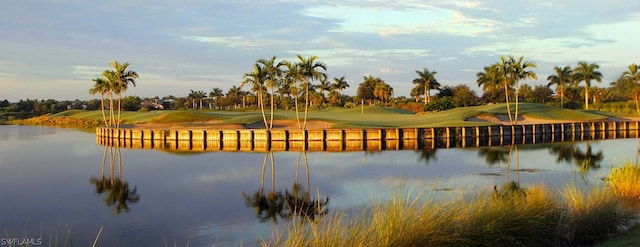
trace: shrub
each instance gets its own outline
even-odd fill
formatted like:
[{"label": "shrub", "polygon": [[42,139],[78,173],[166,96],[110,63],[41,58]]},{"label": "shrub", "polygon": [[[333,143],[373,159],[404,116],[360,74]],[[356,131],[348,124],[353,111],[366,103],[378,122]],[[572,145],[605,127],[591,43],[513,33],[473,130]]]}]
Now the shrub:
[{"label": "shrub", "polygon": [[611,191],[617,196],[622,198],[636,200],[640,200],[640,165],[636,164],[632,164],[630,162],[621,167],[614,167],[606,179],[608,185]]},{"label": "shrub", "polygon": [[428,103],[426,107],[427,111],[442,111],[451,109],[455,108],[454,101],[452,97],[446,96],[448,97],[445,97],[439,98]]},{"label": "shrub", "polygon": [[620,231],[635,218],[635,212],[627,208],[622,207],[621,200],[602,187],[596,187],[592,188],[588,191],[575,185],[570,185],[563,190],[562,195],[566,204],[565,213],[561,219],[558,229],[559,240],[564,244],[569,243],[573,245],[590,245],[598,241],[602,241],[611,235]]},{"label": "shrub", "polygon": [[353,102],[347,102],[344,104],[344,108],[353,108],[357,107],[357,104]]}]

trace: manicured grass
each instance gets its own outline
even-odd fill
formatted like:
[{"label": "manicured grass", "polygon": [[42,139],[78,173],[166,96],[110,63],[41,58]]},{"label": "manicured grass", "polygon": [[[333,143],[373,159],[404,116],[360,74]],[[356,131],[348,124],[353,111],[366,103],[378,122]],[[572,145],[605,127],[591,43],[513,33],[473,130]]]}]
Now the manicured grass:
[{"label": "manicured grass", "polygon": [[[395,108],[388,108],[371,106],[351,108],[329,108],[321,110],[309,111],[308,121],[321,121],[332,123],[334,128],[395,128],[459,126],[478,126],[495,125],[495,123],[484,121],[465,121],[470,118],[481,116],[494,118],[506,116],[506,104],[497,104],[457,108],[441,112],[418,114],[408,111]],[[249,111],[215,111],[214,110],[173,110],[142,112],[122,112],[121,117],[125,124],[147,123],[165,123],[190,124],[205,121],[212,121],[211,125],[230,124],[249,124],[262,123],[263,119],[259,110]],[[530,117],[543,120],[588,121],[604,120],[609,117],[616,117],[622,115],[608,112],[573,110],[546,105],[521,103],[519,114],[525,117]],[[99,110],[95,111],[71,110],[51,115],[51,117],[66,117],[90,120],[102,120],[102,114]],[[296,121],[295,111],[276,110],[274,114],[274,119]],[[304,112],[300,112],[301,122]],[[266,110],[267,119],[271,118]],[[516,104],[512,104],[513,109]]]}]

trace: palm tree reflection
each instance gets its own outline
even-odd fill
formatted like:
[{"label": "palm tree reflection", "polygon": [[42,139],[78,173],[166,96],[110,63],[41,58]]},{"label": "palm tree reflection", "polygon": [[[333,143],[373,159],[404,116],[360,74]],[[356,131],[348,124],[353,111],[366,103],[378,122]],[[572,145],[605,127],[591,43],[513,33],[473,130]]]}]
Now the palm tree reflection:
[{"label": "palm tree reflection", "polygon": [[418,160],[422,160],[427,164],[432,160],[436,161],[437,160],[436,155],[437,149],[435,148],[424,148],[420,150],[416,150],[415,152],[419,154]]},{"label": "palm tree reflection", "polygon": [[[120,148],[118,147],[106,147],[103,156],[101,170],[101,177],[90,176],[90,183],[95,186],[95,190],[98,195],[106,194],[104,201],[107,207],[113,207],[113,213],[118,214],[129,211],[128,203],[138,203],[140,196],[137,192],[137,187],[130,191],[128,182],[122,179],[122,164]],[[108,158],[110,166],[109,177],[105,176],[105,165]],[[115,175],[115,163],[118,162],[118,176]]]},{"label": "palm tree reflection", "polygon": [[[254,208],[257,216],[260,222],[272,221],[277,223],[279,219],[287,219],[293,216],[300,216],[313,220],[317,216],[326,214],[326,208],[329,201],[328,197],[324,200],[312,197],[310,192],[309,167],[306,152],[299,153],[296,169],[296,180],[292,186],[291,191],[287,190],[283,193],[279,191],[275,191],[275,160],[272,152],[267,152],[265,156],[263,163],[260,189],[254,193],[248,195],[243,192],[242,194],[246,206]],[[264,191],[264,180],[267,162],[270,158],[271,162],[271,184],[272,182],[271,191],[265,194]],[[305,161],[307,184],[306,188],[298,182],[300,161],[303,156]]]},{"label": "palm tree reflection", "polygon": [[510,148],[506,148],[503,146],[500,146],[496,147],[492,147],[480,148],[478,152],[479,157],[484,157],[487,164],[491,166],[492,165],[500,164],[503,163],[508,162],[509,158]]},{"label": "palm tree reflection", "polygon": [[584,152],[576,147],[573,154],[574,160],[574,164],[580,167],[580,172],[585,172],[593,168],[599,168],[601,163],[604,158],[603,151],[601,150],[593,154],[593,150],[591,147],[590,142],[586,141],[586,147]]},{"label": "palm tree reflection", "polygon": [[557,155],[556,162],[559,163],[573,163],[579,167],[581,173],[589,171],[591,169],[596,169],[600,167],[600,163],[603,161],[604,157],[603,151],[601,150],[594,153],[594,151],[588,140],[584,151],[579,148],[575,143],[563,143],[559,146],[554,146],[549,149],[550,154],[554,154]]}]

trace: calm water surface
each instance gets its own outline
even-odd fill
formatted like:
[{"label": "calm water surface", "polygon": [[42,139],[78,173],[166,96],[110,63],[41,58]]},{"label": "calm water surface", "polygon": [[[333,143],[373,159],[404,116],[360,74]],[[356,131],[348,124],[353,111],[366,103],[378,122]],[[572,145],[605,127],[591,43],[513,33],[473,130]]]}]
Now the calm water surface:
[{"label": "calm water surface", "polygon": [[[436,195],[449,195],[490,189],[507,181],[518,181],[525,185],[543,183],[555,188],[570,182],[582,184],[597,184],[616,165],[636,159],[639,139],[625,139],[522,145],[514,148],[504,147],[366,152],[279,152],[273,153],[274,169],[272,174],[271,156],[267,157],[264,180],[262,174],[266,153],[212,152],[183,154],[141,149],[110,148],[98,145],[94,134],[75,130],[44,127],[0,126],[0,229],[3,237],[37,237],[41,234],[46,245],[50,237],[58,238],[58,245],[90,246],[102,226],[103,230],[98,242],[100,246],[171,246],[239,246],[254,246],[259,237],[268,237],[273,227],[285,224],[290,220],[279,217],[260,219],[255,209],[246,205],[244,195],[250,196],[259,192],[264,182],[264,193],[291,191],[297,179],[305,191],[309,183],[311,194],[329,198],[328,211],[344,210],[356,212],[374,198],[389,198],[392,190],[402,184],[417,191],[436,190]],[[120,200],[126,203],[117,204],[118,198],[110,198],[107,186],[121,188]],[[114,183],[111,183],[111,156],[113,160]],[[304,159],[305,155],[309,169],[307,177]],[[298,177],[295,171],[300,163]]]}]

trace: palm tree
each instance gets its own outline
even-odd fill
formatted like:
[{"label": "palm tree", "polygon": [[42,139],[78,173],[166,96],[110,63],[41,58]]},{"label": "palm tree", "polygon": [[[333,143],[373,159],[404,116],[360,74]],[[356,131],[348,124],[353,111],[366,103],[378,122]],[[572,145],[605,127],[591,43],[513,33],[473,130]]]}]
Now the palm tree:
[{"label": "palm tree", "polygon": [[326,75],[322,72],[319,71],[319,69],[326,71],[326,65],[321,62],[315,62],[319,58],[316,55],[305,58],[302,55],[298,54],[298,63],[300,67],[300,72],[304,80],[304,87],[306,92],[305,97],[305,112],[304,116],[303,129],[306,129],[306,124],[308,115],[309,97],[309,91],[311,86],[310,82],[314,80],[322,80],[326,78]]},{"label": "palm tree", "polygon": [[264,84],[264,76],[265,72],[262,67],[258,64],[254,64],[253,71],[249,73],[245,73],[244,77],[244,81],[242,83],[240,87],[241,88],[246,84],[252,84],[252,90],[256,91],[258,98],[258,105],[260,106],[263,118],[264,123],[266,129],[268,126],[268,124],[264,110],[263,94]]},{"label": "palm tree", "polygon": [[116,75],[108,70],[104,70],[102,74],[102,77],[106,83],[107,87],[108,87],[109,105],[109,118],[110,126],[112,127],[116,125],[115,120],[113,99],[113,95],[115,91],[119,91],[117,83]]},{"label": "palm tree", "polygon": [[109,87],[108,81],[104,80],[104,79],[99,77],[99,78],[92,79],[95,83],[93,87],[89,90],[90,95],[94,95],[98,93],[100,94],[101,102],[101,110],[103,118],[104,123],[107,128],[110,128],[110,125],[106,118],[104,104],[104,95],[110,90]]},{"label": "palm tree", "polygon": [[195,109],[199,108],[198,107],[198,102],[197,102],[199,99],[199,105],[200,109],[202,109],[203,103],[203,98],[206,97],[206,93],[203,91],[198,91],[190,90],[190,92],[188,96],[187,97],[192,100],[192,107]]},{"label": "palm tree", "polygon": [[572,82],[573,74],[570,66],[561,67],[555,66],[554,70],[556,74],[554,75],[549,75],[547,78],[548,82],[549,80],[548,87],[552,85],[556,85],[556,92],[560,94],[561,100],[561,108],[563,108],[564,100],[565,87]]},{"label": "palm tree", "polygon": [[283,86],[285,85],[289,88],[290,92],[293,96],[297,122],[298,128],[303,129],[300,122],[298,102],[299,94],[299,88],[297,84],[302,81],[304,76],[301,72],[301,68],[299,63],[295,63],[287,62],[286,65],[287,69],[285,72],[285,76]]},{"label": "palm tree", "polygon": [[[537,68],[536,62],[530,61],[523,61],[523,57],[521,56],[512,64],[513,68],[513,80],[515,84],[516,92],[516,100],[515,119],[514,124],[517,124],[518,118],[518,106],[519,106],[517,89],[519,80],[523,80],[532,79],[536,80],[538,75],[532,70],[527,70],[533,68]],[[513,57],[510,58],[513,59]]]},{"label": "palm tree", "polygon": [[334,78],[334,82],[331,86],[331,88],[337,90],[342,94],[342,90],[343,90],[349,87],[349,85],[344,76],[343,76],[339,78]]},{"label": "palm tree", "polygon": [[[502,79],[502,84],[504,88],[505,94],[505,101],[506,103],[508,116],[510,123],[513,123],[513,119],[511,113],[509,101],[509,89],[514,86],[514,83],[512,73],[513,64],[516,60],[511,55],[508,60],[506,56],[501,56],[500,61],[495,64],[497,70],[499,74],[499,78]],[[517,91],[516,94],[517,96]]]},{"label": "palm tree", "polygon": [[498,66],[494,65],[490,66],[485,66],[484,68],[484,72],[479,72],[476,74],[477,78],[476,82],[478,86],[482,87],[483,91],[487,91],[492,89],[496,89],[501,87],[502,80],[501,75],[499,72]]},{"label": "palm tree", "polygon": [[319,85],[317,87],[322,95],[324,98],[325,96],[325,91],[330,91],[331,89],[331,82],[329,81],[325,78],[326,79],[321,80]]},{"label": "palm tree", "polygon": [[424,89],[425,99],[424,103],[426,104],[431,101],[430,100],[430,90],[433,89],[437,89],[440,85],[437,81],[435,77],[435,76],[437,72],[435,71],[431,71],[431,72],[426,68],[424,68],[423,71],[416,70],[415,72],[418,74],[418,78],[414,79],[415,80],[411,81],[419,87],[423,87]]},{"label": "palm tree", "polygon": [[[212,89],[212,90],[209,94],[209,98],[211,99],[215,99],[215,103],[213,104],[218,104],[218,103],[222,98],[224,96],[223,92],[220,88],[216,87]],[[214,107],[210,106],[211,109]],[[216,108],[218,107],[217,105]]]},{"label": "palm tree", "polygon": [[118,129],[120,125],[121,113],[121,96],[122,92],[126,91],[129,84],[132,84],[135,88],[135,79],[139,77],[136,71],[127,70],[130,64],[125,62],[121,64],[116,61],[111,61],[110,64],[113,68],[113,70],[105,70],[104,74],[105,73],[109,73],[114,78],[118,88],[114,92],[118,93],[118,116],[116,126]]},{"label": "palm tree", "polygon": [[200,110],[204,109],[203,108],[203,99],[206,98],[207,94],[203,91],[197,91],[196,94],[196,98],[199,99],[200,103]]},{"label": "palm tree", "polygon": [[377,83],[374,89],[374,96],[382,100],[383,105],[386,106],[386,103],[390,97],[391,94],[393,90],[393,88],[389,85],[382,81],[378,82],[380,83]]},{"label": "palm tree", "polygon": [[272,55],[272,58],[268,60],[266,59],[260,59],[257,61],[262,67],[264,74],[264,79],[271,92],[271,102],[270,121],[270,125],[265,127],[272,130],[273,125],[274,113],[274,109],[275,87],[278,86],[282,72],[281,68],[287,64],[284,62],[275,63],[276,57]]},{"label": "palm tree", "polygon": [[596,69],[599,69],[599,65],[593,63],[589,63],[585,61],[580,61],[577,66],[573,71],[576,79],[576,83],[585,82],[585,109],[589,110],[589,88],[592,80],[596,80],[597,82],[601,82],[602,78],[602,73]]},{"label": "palm tree", "polygon": [[640,106],[639,102],[640,94],[640,70],[638,69],[638,65],[634,64],[629,65],[628,70],[623,72],[622,76],[620,77],[624,80],[628,80],[629,81],[634,85],[632,93],[636,106],[637,113],[640,115]]}]

